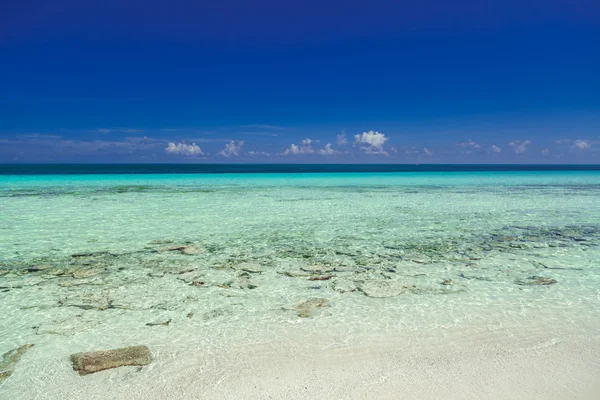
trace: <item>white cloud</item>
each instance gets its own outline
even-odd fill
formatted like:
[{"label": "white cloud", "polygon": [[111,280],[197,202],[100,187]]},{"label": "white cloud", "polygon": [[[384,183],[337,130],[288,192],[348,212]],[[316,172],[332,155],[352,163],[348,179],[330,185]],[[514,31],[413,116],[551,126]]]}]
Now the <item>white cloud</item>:
[{"label": "white cloud", "polygon": [[288,155],[308,154],[312,154],[316,151],[312,147],[312,143],[317,141],[312,141],[309,137],[301,141],[301,145],[291,144],[290,148],[286,149],[281,155],[287,156]]},{"label": "white cloud", "polygon": [[547,156],[550,154],[550,150],[546,148],[546,149],[541,150],[541,152],[542,156],[546,157]]},{"label": "white cloud", "polygon": [[555,141],[556,144],[566,144],[571,143],[571,140],[569,139],[560,139]]},{"label": "white cloud", "polygon": [[176,154],[186,156],[202,156],[206,154],[202,152],[200,147],[194,143],[190,145],[183,143],[179,143],[177,144],[170,142],[165,149],[166,152],[170,154]]},{"label": "white cloud", "polygon": [[509,146],[511,146],[516,154],[522,154],[526,152],[527,150],[527,146],[531,144],[531,141],[527,140],[524,141],[516,140],[514,141],[509,142]]},{"label": "white cloud", "polygon": [[573,143],[573,147],[579,150],[584,150],[592,146],[589,140],[575,140]]},{"label": "white cloud", "polygon": [[429,148],[424,148],[423,150],[423,154],[427,156],[429,156],[433,155],[433,151],[428,149]]},{"label": "white cloud", "polygon": [[501,148],[496,145],[492,145],[490,148],[493,153],[501,153]]},{"label": "white cloud", "polygon": [[319,150],[318,153],[318,154],[323,155],[333,155],[339,152],[333,149],[331,143],[327,143],[324,148]]},{"label": "white cloud", "polygon": [[253,129],[272,130],[284,130],[288,129],[288,128],[280,126],[265,124],[243,124],[245,125],[240,125],[240,127],[245,128]]},{"label": "white cloud", "polygon": [[307,146],[301,147],[295,144],[291,144],[290,148],[286,149],[283,153],[280,154],[287,156],[288,155],[309,154],[314,153],[314,149],[311,148],[313,147]]},{"label": "white cloud", "polygon": [[279,154],[284,156],[293,155],[307,154],[330,155],[340,153],[340,151],[333,149],[331,143],[327,143],[324,148],[320,149],[316,149],[312,147],[313,144],[319,142],[319,140],[315,140],[308,138],[301,141],[300,145],[292,144],[284,152]]},{"label": "white cloud", "polygon": [[238,156],[241,149],[244,143],[243,141],[239,141],[236,143],[237,142],[233,140],[231,141],[225,145],[225,148],[221,150],[218,154],[225,157]]},{"label": "white cloud", "polygon": [[141,129],[134,129],[128,128],[126,129],[121,129],[120,132],[127,133],[140,133],[145,131]]},{"label": "white cloud", "polygon": [[271,154],[267,152],[255,151],[250,151],[245,153],[245,155],[252,157],[269,157],[270,155]]},{"label": "white cloud", "polygon": [[472,148],[477,149],[481,148],[482,146],[471,139],[469,139],[465,142],[462,142],[457,144],[457,146]]},{"label": "white cloud", "polygon": [[357,144],[364,146],[360,148],[367,153],[372,154],[383,154],[388,155],[383,149],[384,143],[388,140],[383,133],[378,132],[370,130],[372,131],[354,135],[356,145]]},{"label": "white cloud", "polygon": [[111,129],[105,128],[101,128],[96,130],[96,132],[103,134],[107,134],[112,132],[133,133],[140,133],[144,131],[145,130],[140,129],[124,128],[117,128]]},{"label": "white cloud", "polygon": [[345,134],[338,134],[336,137],[337,145],[340,147],[346,146],[348,143],[348,141]]}]

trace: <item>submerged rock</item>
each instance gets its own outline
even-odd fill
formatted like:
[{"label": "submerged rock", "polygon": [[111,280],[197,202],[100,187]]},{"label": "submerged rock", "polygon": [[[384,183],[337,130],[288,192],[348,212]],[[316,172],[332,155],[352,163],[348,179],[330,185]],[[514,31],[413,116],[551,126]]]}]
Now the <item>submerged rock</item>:
[{"label": "submerged rock", "polygon": [[15,349],[7,352],[2,355],[2,359],[0,361],[0,384],[12,375],[14,368],[16,364],[27,350],[34,346],[33,344],[27,344]]},{"label": "submerged rock", "polygon": [[522,280],[517,280],[514,282],[518,285],[549,285],[557,283],[557,280],[550,278],[541,277],[537,276],[531,276],[526,279]]},{"label": "submerged rock", "polygon": [[309,266],[304,266],[300,269],[306,272],[317,273],[322,273],[331,272],[335,269],[334,268],[330,266],[320,265],[307,265]]},{"label": "submerged rock", "polygon": [[78,253],[70,255],[74,258],[89,257],[95,257],[100,256],[107,255],[111,254],[107,251],[97,251],[99,252],[94,252]]},{"label": "submerged rock", "polygon": [[260,264],[256,263],[246,262],[239,264],[234,267],[235,270],[242,271],[250,273],[262,273],[263,271]]},{"label": "submerged rock", "polygon": [[161,322],[155,322],[147,323],[144,325],[149,326],[167,326],[171,323],[171,319],[168,319],[168,320]]},{"label": "submerged rock", "polygon": [[256,289],[257,287],[256,285],[252,283],[248,278],[242,277],[243,278],[235,279],[236,280],[226,282],[217,286],[224,289]]},{"label": "submerged rock", "polygon": [[204,250],[205,249],[188,246],[181,250],[182,255],[183,254],[188,255],[198,255],[204,253]]},{"label": "submerged rock", "polygon": [[481,276],[468,276],[463,273],[462,273],[458,276],[464,279],[470,280],[472,279],[482,281],[493,281],[493,279],[489,277]]},{"label": "submerged rock", "polygon": [[175,246],[170,246],[162,247],[157,250],[160,252],[178,251],[182,251],[190,246],[184,245],[173,245]]},{"label": "submerged rock", "polygon": [[412,254],[407,254],[402,257],[405,260],[409,260],[415,263],[422,264],[428,263],[431,262],[431,258],[424,254],[414,253]]},{"label": "submerged rock", "polygon": [[182,254],[189,255],[196,255],[201,254],[205,251],[204,250],[203,248],[197,248],[192,246],[186,245],[176,245],[172,246],[168,246],[164,247],[158,249],[159,252],[178,252]]},{"label": "submerged rock", "polygon": [[60,306],[74,307],[80,308],[86,310],[98,310],[103,311],[113,307],[113,301],[106,296],[108,295],[101,293],[86,293],[79,295],[71,296],[60,300],[59,303]]},{"label": "submerged rock", "polygon": [[73,368],[76,371],[81,375],[85,375],[108,369],[124,366],[143,366],[152,363],[152,356],[147,346],[131,346],[117,349],[93,352],[77,353],[70,356]]},{"label": "submerged rock", "polygon": [[357,285],[352,281],[345,279],[338,279],[333,282],[333,289],[337,292],[342,293],[353,292],[357,290]]},{"label": "submerged rock", "polygon": [[312,298],[300,304],[294,308],[297,312],[298,316],[305,318],[311,317],[316,315],[320,309],[324,308],[329,307],[329,300],[322,298]]},{"label": "submerged rock", "polygon": [[314,281],[323,281],[331,279],[334,276],[332,275],[313,275],[307,280]]},{"label": "submerged rock", "polygon": [[212,310],[203,314],[202,316],[203,320],[207,321],[210,320],[221,317],[225,316],[229,316],[233,314],[234,313],[230,310],[223,308],[219,308]]},{"label": "submerged rock", "polygon": [[387,281],[368,281],[361,284],[358,288],[361,292],[363,292],[366,296],[376,298],[381,298],[394,297],[407,292],[411,288],[399,282]]},{"label": "submerged rock", "polygon": [[311,273],[300,271],[286,271],[278,273],[291,277],[307,277],[311,276]]},{"label": "submerged rock", "polygon": [[103,272],[105,272],[103,270],[95,269],[86,269],[82,270],[78,270],[73,272],[72,274],[73,278],[80,279],[92,277],[98,275]]},{"label": "submerged rock", "polygon": [[45,264],[43,265],[37,265],[27,268],[27,272],[31,273],[44,271],[52,268],[52,265],[49,265]]},{"label": "submerged rock", "polygon": [[417,295],[439,295],[456,294],[465,292],[465,290],[463,289],[437,288],[426,288],[428,287],[423,288],[411,287],[410,292]]}]

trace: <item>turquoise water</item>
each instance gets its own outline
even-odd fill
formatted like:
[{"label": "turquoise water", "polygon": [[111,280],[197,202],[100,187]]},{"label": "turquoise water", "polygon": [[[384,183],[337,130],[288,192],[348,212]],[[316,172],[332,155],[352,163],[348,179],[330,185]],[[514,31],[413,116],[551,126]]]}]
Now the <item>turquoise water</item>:
[{"label": "turquoise water", "polygon": [[183,347],[202,348],[203,354],[221,354],[228,346],[282,340],[308,340],[330,345],[378,340],[399,340],[412,344],[427,336],[442,345],[456,346],[491,335],[524,338],[563,333],[599,334],[600,328],[600,171],[486,172],[167,175],[56,175],[0,176],[0,354],[26,343],[37,344],[22,362],[30,367],[15,381],[26,385],[48,360],[62,362],[67,372],[69,353],[144,343],[167,354]]}]

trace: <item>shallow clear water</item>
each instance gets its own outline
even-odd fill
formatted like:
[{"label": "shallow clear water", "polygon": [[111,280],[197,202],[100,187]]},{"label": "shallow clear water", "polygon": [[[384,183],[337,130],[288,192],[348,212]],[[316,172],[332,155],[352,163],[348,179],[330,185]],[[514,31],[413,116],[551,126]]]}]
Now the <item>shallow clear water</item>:
[{"label": "shallow clear water", "polygon": [[[28,342],[37,344],[27,360],[34,366],[51,359],[67,363],[69,353],[144,343],[160,353],[174,346],[202,349],[203,354],[220,354],[233,344],[291,340],[321,341],[324,346],[363,341],[400,339],[413,344],[425,337],[438,338],[440,345],[457,346],[491,333],[525,338],[545,332],[600,333],[600,172],[487,172],[299,174],[0,176],[0,354]],[[297,306],[310,299],[320,299],[301,307]],[[168,325],[146,326],[167,321]]]}]

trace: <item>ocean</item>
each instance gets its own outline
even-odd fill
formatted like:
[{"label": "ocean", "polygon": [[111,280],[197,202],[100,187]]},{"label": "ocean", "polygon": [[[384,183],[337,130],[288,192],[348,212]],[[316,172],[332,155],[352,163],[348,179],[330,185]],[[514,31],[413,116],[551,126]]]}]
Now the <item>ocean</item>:
[{"label": "ocean", "polygon": [[[572,166],[219,165],[1,165],[0,176],[0,354],[30,343],[35,345],[19,363],[20,369],[0,389],[0,398],[36,398],[47,392],[59,395],[65,382],[73,382],[68,357],[74,352],[147,344],[157,355],[145,384],[179,374],[193,362],[184,355],[200,353],[208,369],[211,359],[225,360],[235,347],[301,343],[301,347],[342,348],[382,342],[410,348],[425,342],[452,349],[499,340],[514,350],[550,343],[566,335],[599,335],[600,325],[600,166]],[[174,363],[180,356],[189,361]]]}]

